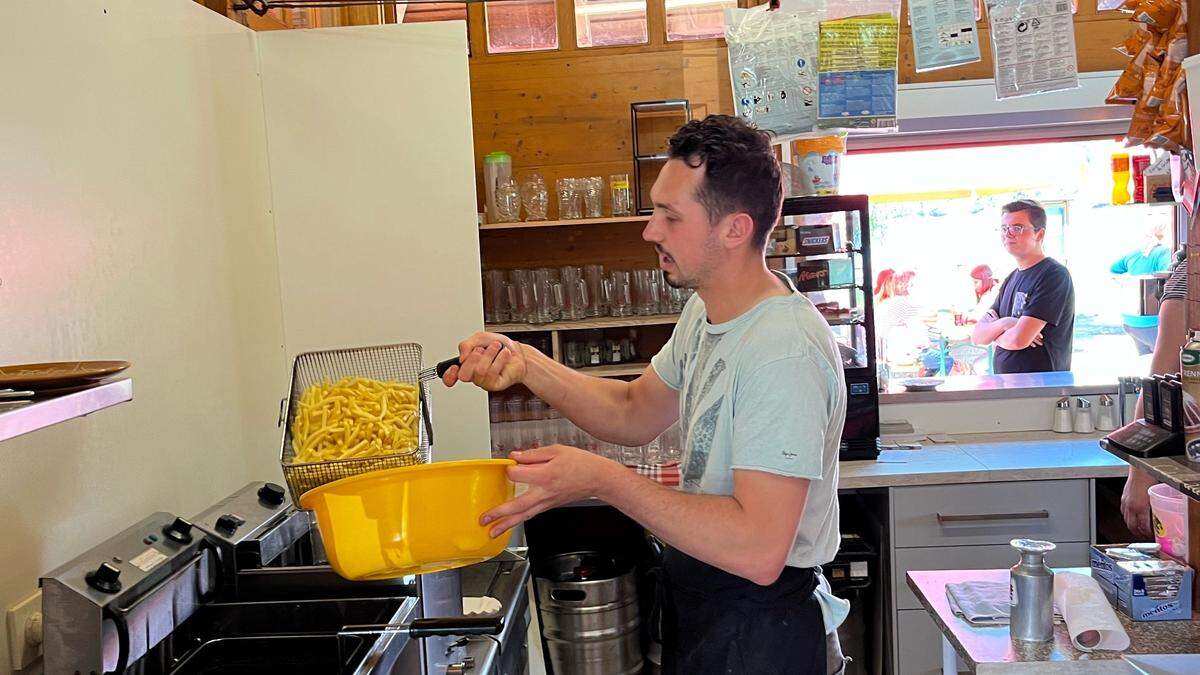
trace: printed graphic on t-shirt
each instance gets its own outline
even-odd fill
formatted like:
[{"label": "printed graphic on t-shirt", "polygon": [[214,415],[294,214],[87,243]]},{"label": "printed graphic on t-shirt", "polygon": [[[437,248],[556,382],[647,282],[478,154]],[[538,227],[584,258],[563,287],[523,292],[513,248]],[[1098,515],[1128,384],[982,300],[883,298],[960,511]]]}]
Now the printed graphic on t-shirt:
[{"label": "printed graphic on t-shirt", "polygon": [[1027,293],[1022,291],[1017,291],[1014,293],[1011,316],[1015,318],[1019,318],[1023,316],[1027,301]]},{"label": "printed graphic on t-shirt", "polygon": [[723,395],[715,401],[690,427],[687,446],[688,450],[686,464],[681,477],[683,490],[690,492],[699,492],[708,461],[715,434],[715,428],[723,401]]}]

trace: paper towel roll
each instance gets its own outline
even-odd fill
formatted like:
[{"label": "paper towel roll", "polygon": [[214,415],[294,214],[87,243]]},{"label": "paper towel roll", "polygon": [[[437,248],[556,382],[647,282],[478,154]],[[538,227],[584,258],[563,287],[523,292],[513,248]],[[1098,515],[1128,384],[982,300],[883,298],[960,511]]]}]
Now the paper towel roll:
[{"label": "paper towel roll", "polygon": [[1103,592],[1091,577],[1076,573],[1060,572],[1055,574],[1053,592],[1055,605],[1062,614],[1073,645],[1081,651],[1107,650],[1122,651],[1130,647],[1130,640]]}]

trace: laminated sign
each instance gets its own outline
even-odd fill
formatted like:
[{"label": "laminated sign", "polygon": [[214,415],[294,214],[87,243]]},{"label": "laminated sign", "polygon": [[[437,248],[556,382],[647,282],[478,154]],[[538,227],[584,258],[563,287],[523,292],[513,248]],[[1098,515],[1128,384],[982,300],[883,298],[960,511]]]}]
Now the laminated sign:
[{"label": "laminated sign", "polygon": [[750,9],[729,9],[725,10],[727,47],[733,96],[738,115],[747,122],[782,137],[812,131],[817,117],[817,21],[812,17],[781,11],[766,11],[767,5]]},{"label": "laminated sign", "polygon": [[823,21],[820,25],[820,46],[819,115],[817,123],[819,128],[877,129],[890,130],[896,127],[896,89],[899,25],[897,18],[891,13]]},{"label": "laminated sign", "polygon": [[976,0],[910,0],[909,4],[916,72],[921,72],[973,63],[981,60],[976,24]]},{"label": "laminated sign", "polygon": [[995,83],[998,99],[1003,99],[1075,88],[1079,86],[1073,19],[1070,0],[988,0],[988,14],[993,46]]}]

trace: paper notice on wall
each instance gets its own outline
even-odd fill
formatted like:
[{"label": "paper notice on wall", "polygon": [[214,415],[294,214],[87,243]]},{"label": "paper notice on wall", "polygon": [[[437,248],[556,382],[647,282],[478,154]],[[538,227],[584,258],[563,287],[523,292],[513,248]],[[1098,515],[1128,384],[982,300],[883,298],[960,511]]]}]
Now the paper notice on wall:
[{"label": "paper notice on wall", "polygon": [[738,116],[762,130],[770,130],[780,138],[812,131],[817,118],[817,21],[815,17],[780,11],[768,12],[764,5],[749,9],[729,9],[725,11],[727,45],[733,97]]},{"label": "paper notice on wall", "polygon": [[1073,19],[1070,0],[988,0],[988,15],[992,38],[996,91],[999,99],[1077,88],[1079,84]]},{"label": "paper notice on wall", "polygon": [[820,49],[819,112],[817,127],[824,129],[870,129],[891,130],[896,128],[896,77],[898,54],[899,22],[893,14],[879,14],[820,22]]},{"label": "paper notice on wall", "polygon": [[921,72],[978,62],[981,58],[976,26],[976,0],[910,0],[909,6],[916,71]]}]

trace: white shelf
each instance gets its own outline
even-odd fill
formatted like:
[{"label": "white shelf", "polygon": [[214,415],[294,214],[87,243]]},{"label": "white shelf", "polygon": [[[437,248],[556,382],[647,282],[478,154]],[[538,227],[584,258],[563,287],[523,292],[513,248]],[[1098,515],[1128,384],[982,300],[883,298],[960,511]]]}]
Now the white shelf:
[{"label": "white shelf", "polygon": [[659,314],[655,315],[637,315],[621,317],[598,317],[590,319],[571,321],[560,321],[543,324],[513,323],[493,324],[486,324],[485,329],[491,332],[506,333],[517,333],[595,329],[629,327],[653,325],[667,325],[676,323],[679,318],[679,314]]},{"label": "white shelf", "polygon": [[0,442],[5,440],[65,421],[90,414],[109,407],[132,400],[132,380],[127,378],[103,384],[81,391],[43,400],[12,408],[0,412]]},{"label": "white shelf", "polygon": [[513,222],[487,223],[480,225],[480,230],[501,230],[574,226],[585,226],[630,223],[647,223],[651,216],[644,216],[630,215],[632,216],[597,218],[590,218],[559,220],[525,221]]}]

